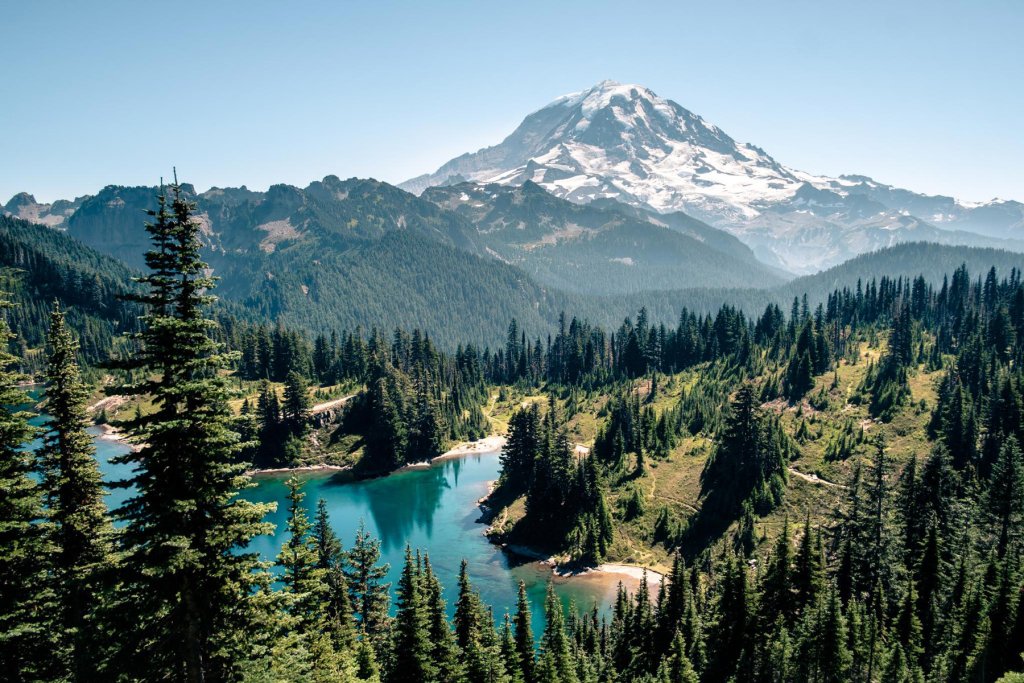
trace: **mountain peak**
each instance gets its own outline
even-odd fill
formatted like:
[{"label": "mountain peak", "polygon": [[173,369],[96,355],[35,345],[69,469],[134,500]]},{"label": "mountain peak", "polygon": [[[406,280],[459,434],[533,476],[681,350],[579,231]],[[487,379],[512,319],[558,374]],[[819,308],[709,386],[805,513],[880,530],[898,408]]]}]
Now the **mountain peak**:
[{"label": "mountain peak", "polygon": [[[789,169],[756,145],[737,142],[724,131],[675,102],[640,84],[604,80],[586,89],[559,97],[526,117],[501,143],[455,158],[435,172],[402,183],[401,188],[417,193],[453,178],[480,183],[519,186],[529,182],[558,197],[582,204],[609,199],[662,213],[682,212],[738,235],[771,260],[795,272],[807,272],[836,263],[848,255],[909,238],[920,239],[921,230],[934,231],[935,242],[947,237],[935,226],[996,236],[1024,235],[1024,205],[1015,202],[970,204],[947,197],[922,195],[880,183],[865,176],[831,177]],[[974,243],[969,235],[956,237],[964,243]],[[909,223],[923,227],[908,230]]]},{"label": "mountain peak", "polygon": [[33,195],[26,192],[19,192],[10,199],[4,207],[8,212],[16,213],[18,208],[25,206],[38,204],[38,203]]},{"label": "mountain peak", "polygon": [[603,80],[588,89],[567,94],[557,98],[549,106],[574,106],[584,102],[588,103],[590,109],[605,107],[615,98],[621,98],[626,101],[641,99],[656,100],[657,96],[653,91],[639,84],[625,84],[612,80]]},{"label": "mountain peak", "polygon": [[751,203],[768,195],[793,194],[800,183],[766,154],[751,146],[738,144],[724,132],[673,101],[661,97],[643,85],[604,80],[585,90],[562,96],[530,115],[500,144],[453,160],[434,173],[408,181],[401,187],[417,193],[454,175],[474,181],[518,185],[530,180],[558,196],[581,203],[608,197],[662,211],[684,210],[712,220],[750,218],[758,213]]}]

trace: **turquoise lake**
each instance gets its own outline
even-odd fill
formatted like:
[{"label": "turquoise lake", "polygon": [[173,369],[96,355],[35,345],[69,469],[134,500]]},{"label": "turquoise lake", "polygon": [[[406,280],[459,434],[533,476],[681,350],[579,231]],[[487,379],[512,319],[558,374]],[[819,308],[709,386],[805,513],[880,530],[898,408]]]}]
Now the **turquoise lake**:
[{"label": "turquoise lake", "polygon": [[[538,635],[544,621],[542,611],[547,582],[553,579],[557,593],[566,605],[573,600],[579,609],[589,609],[596,603],[604,613],[614,599],[617,583],[621,578],[630,589],[634,588],[625,577],[595,573],[573,578],[553,577],[550,567],[514,557],[486,540],[477,501],[487,493],[489,483],[497,479],[500,471],[498,451],[442,460],[428,467],[407,470],[372,480],[352,481],[332,472],[303,472],[297,474],[304,482],[305,504],[312,518],[319,499],[325,499],[334,529],[346,547],[351,544],[361,522],[381,544],[381,561],[391,564],[388,579],[394,586],[399,577],[406,544],[429,554],[433,568],[444,585],[450,611],[455,603],[459,565],[465,557],[472,583],[487,604],[493,606],[498,623],[506,610],[514,611],[519,580],[525,582],[533,609],[535,631]],[[251,544],[265,559],[274,560],[285,538],[287,473],[255,476],[256,487],[243,492],[246,498],[260,502],[277,502],[277,510],[267,518],[279,529],[275,535],[257,537]],[[92,429],[97,457],[106,482],[122,479],[130,473],[129,466],[111,464],[110,459],[128,451],[125,443],[101,437],[99,429]],[[108,496],[108,505],[116,507],[129,493],[123,489],[113,489]]]}]

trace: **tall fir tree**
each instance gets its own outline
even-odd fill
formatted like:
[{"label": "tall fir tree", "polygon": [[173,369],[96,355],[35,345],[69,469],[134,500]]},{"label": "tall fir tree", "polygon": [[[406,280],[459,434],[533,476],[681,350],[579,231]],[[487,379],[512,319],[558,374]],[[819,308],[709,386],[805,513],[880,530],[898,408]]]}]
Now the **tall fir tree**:
[{"label": "tall fir tree", "polygon": [[305,651],[307,663],[303,676],[308,680],[328,682],[339,678],[346,665],[332,636],[329,587],[326,570],[319,567],[319,559],[316,538],[311,534],[312,526],[303,505],[305,495],[297,478],[293,476],[288,481],[288,504],[287,539],[283,545],[277,559],[282,587],[278,594],[287,618],[282,625],[286,629],[285,638],[296,638],[296,646]]},{"label": "tall fir tree", "polygon": [[352,549],[345,553],[344,574],[357,627],[361,637],[369,640],[377,648],[386,641],[389,624],[388,610],[390,584],[383,581],[391,567],[387,564],[380,565],[380,542],[372,538],[361,522]]},{"label": "tall fir tree", "polygon": [[432,661],[428,611],[424,600],[420,570],[414,561],[410,547],[407,544],[403,569],[397,588],[397,612],[394,625],[394,663],[387,676],[387,681],[395,683],[429,683],[438,680],[439,672]]},{"label": "tall fir tree", "polygon": [[328,626],[337,648],[347,650],[351,648],[354,642],[353,612],[344,571],[344,554],[341,543],[330,524],[326,502],[321,498],[318,502],[312,533],[316,554],[316,566],[323,572],[326,585],[326,607],[328,614]]},{"label": "tall fir tree", "polygon": [[57,648],[54,656],[72,681],[92,681],[100,678],[112,635],[101,618],[105,589],[110,587],[114,560],[114,532],[108,517],[102,481],[91,436],[86,432],[88,391],[81,379],[76,359],[77,345],[66,324],[64,311],[55,303],[49,329],[46,399],[47,420],[43,445],[39,452],[48,516],[47,530],[52,554],[52,577],[57,603]]},{"label": "tall fir tree", "polygon": [[[31,455],[22,448],[35,432],[28,423],[28,414],[20,408],[27,402],[27,395],[16,386],[24,378],[13,370],[18,359],[7,350],[12,336],[4,315],[0,315],[0,489],[3,493],[0,497],[0,671],[13,682],[35,681],[47,674],[49,639],[47,609],[53,606],[47,591],[44,539],[41,528],[37,523],[42,515],[41,492],[32,475]],[[11,306],[5,301],[0,301],[0,310]]]},{"label": "tall fir tree", "polygon": [[532,628],[532,620],[530,608],[527,596],[525,583],[520,581],[518,587],[517,605],[514,620],[514,633],[516,649],[520,670],[525,683],[530,683],[534,682],[535,656],[535,646]]},{"label": "tall fir tree", "polygon": [[545,602],[545,611],[546,623],[541,642],[541,648],[535,671],[535,680],[539,683],[577,683],[578,679],[570,641],[565,629],[565,619],[560,601],[554,590],[553,585],[549,582]]},{"label": "tall fir tree", "polygon": [[194,683],[231,679],[236,663],[246,655],[246,643],[257,628],[253,592],[259,566],[256,553],[240,551],[254,536],[271,531],[261,520],[268,508],[237,496],[251,482],[238,458],[241,445],[231,426],[227,387],[218,372],[232,362],[212,336],[217,324],[206,316],[215,283],[200,257],[199,223],[191,217],[194,207],[175,180],[170,211],[162,190],[153,222],[146,224],[153,247],[145,256],[149,272],[138,280],[148,291],[130,298],[146,306],[142,331],[135,336],[137,350],[120,365],[141,380],[118,388],[117,393],[149,397],[155,410],[128,423],[128,432],[138,447],[116,461],[133,467],[131,495],[116,513],[124,524],[125,559],[121,573],[126,616],[130,614],[131,626],[125,625],[121,664],[128,674],[143,666],[146,678],[167,677]]}]

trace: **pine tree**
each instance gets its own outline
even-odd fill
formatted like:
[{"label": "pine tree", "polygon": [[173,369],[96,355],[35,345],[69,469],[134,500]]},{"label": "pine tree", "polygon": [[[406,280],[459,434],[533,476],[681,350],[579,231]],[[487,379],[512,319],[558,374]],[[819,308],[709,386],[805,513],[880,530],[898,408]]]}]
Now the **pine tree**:
[{"label": "pine tree", "polygon": [[815,543],[810,523],[810,517],[809,512],[805,518],[805,522],[797,554],[793,576],[793,586],[795,593],[792,608],[792,613],[797,613],[815,604],[823,585],[823,553],[820,545],[820,534]]},{"label": "pine tree", "polygon": [[432,645],[431,658],[436,669],[443,674],[445,681],[457,681],[463,678],[464,663],[461,658],[461,653],[448,622],[442,587],[433,570],[428,556],[424,556],[422,578],[423,596],[428,619],[429,639]]},{"label": "pine tree", "polygon": [[1001,559],[1005,557],[1008,551],[1018,543],[1024,515],[1024,458],[1015,437],[1010,435],[1001,447],[997,461],[993,467],[987,497],[988,511],[996,541],[997,556]]},{"label": "pine tree", "polygon": [[833,589],[819,606],[818,625],[814,636],[817,640],[817,680],[823,683],[842,683],[847,680],[851,659],[847,644],[847,631],[837,591]]},{"label": "pine tree", "polygon": [[421,590],[421,577],[414,561],[410,547],[407,544],[403,569],[397,588],[397,612],[394,625],[395,638],[394,645],[394,667],[388,672],[387,680],[397,683],[429,683],[438,679],[439,672],[432,661],[428,614]]},{"label": "pine tree", "polygon": [[307,427],[310,419],[311,402],[306,381],[299,373],[293,370],[287,374],[284,390],[284,401],[281,407],[282,415],[292,434],[302,434]]},{"label": "pine tree", "polygon": [[547,621],[541,642],[541,651],[535,670],[535,680],[539,683],[577,683],[578,679],[575,668],[569,640],[565,631],[564,617],[561,604],[554,591],[553,586],[549,581],[545,603],[545,613]]},{"label": "pine tree", "polygon": [[329,585],[326,580],[326,571],[318,566],[317,540],[310,533],[312,528],[302,504],[304,497],[299,480],[294,476],[288,479],[288,537],[279,554],[277,564],[282,570],[280,579],[283,586],[279,594],[288,618],[284,623],[287,635],[295,635],[300,638],[299,645],[309,653],[308,669],[304,675],[310,680],[327,681],[336,679],[345,666],[332,636],[329,612]]},{"label": "pine tree", "polygon": [[[31,681],[46,675],[47,651],[50,625],[45,622],[46,608],[52,604],[46,587],[43,560],[46,553],[40,526],[36,523],[42,515],[40,490],[32,477],[31,456],[21,447],[35,433],[26,420],[28,415],[18,408],[27,402],[27,396],[15,386],[23,378],[12,370],[18,359],[7,350],[12,337],[5,316],[0,316],[0,490],[4,491],[0,499],[0,669],[12,682]],[[0,308],[7,308],[11,305],[3,300]]]},{"label": "pine tree", "polygon": [[287,532],[288,536],[278,555],[277,564],[282,569],[280,579],[283,586],[283,593],[288,596],[287,609],[297,619],[299,628],[306,632],[322,626],[321,612],[326,598],[326,585],[323,579],[323,571],[317,566],[319,559],[315,540],[310,533],[312,527],[303,506],[304,495],[301,482],[293,475],[286,481],[288,506]]},{"label": "pine tree", "polygon": [[922,633],[922,626],[917,614],[918,603],[916,591],[912,580],[908,580],[908,586],[894,626],[895,635],[903,647],[903,653],[911,667],[916,667],[923,652]]},{"label": "pine tree", "polygon": [[663,662],[661,680],[667,683],[698,683],[699,679],[686,653],[685,641],[678,631],[673,639],[668,656]]},{"label": "pine tree", "polygon": [[54,658],[60,659],[71,681],[91,681],[100,677],[109,636],[100,620],[101,606],[113,566],[113,528],[108,519],[102,482],[91,437],[86,431],[88,391],[81,380],[76,360],[77,345],[65,323],[65,316],[57,304],[51,315],[47,377],[47,411],[49,416],[43,445],[39,452],[48,514],[47,530],[52,550],[53,578],[57,600],[58,648]]},{"label": "pine tree", "polygon": [[349,592],[350,602],[353,608],[359,631],[376,643],[385,634],[388,628],[389,584],[380,582],[389,572],[389,564],[378,565],[380,558],[380,542],[372,538],[361,522],[352,549],[346,552],[344,573]]},{"label": "pine tree", "polygon": [[481,609],[478,596],[472,589],[469,579],[467,562],[464,558],[460,565],[458,580],[458,594],[454,616],[454,621],[456,640],[460,648],[465,651],[477,635],[481,626],[480,621]]},{"label": "pine tree", "polygon": [[734,674],[741,675],[738,670],[747,653],[746,648],[750,623],[750,607],[745,564],[730,556],[727,560],[721,579],[721,590],[716,607],[717,619],[709,636],[709,642],[714,645],[710,654],[712,658],[705,673],[715,680],[726,680]]},{"label": "pine tree", "polygon": [[236,495],[251,483],[237,457],[241,444],[232,430],[226,385],[217,372],[231,361],[212,337],[216,323],[204,316],[215,283],[200,258],[199,224],[191,216],[194,206],[186,200],[182,186],[174,183],[171,212],[162,193],[152,223],[147,224],[153,248],[145,255],[149,273],[138,280],[149,290],[133,299],[147,306],[142,332],[137,335],[138,350],[122,364],[142,380],[120,388],[117,393],[150,396],[155,412],[129,423],[128,431],[139,447],[118,460],[135,468],[129,483],[135,492],[116,513],[125,524],[124,539],[128,550],[121,575],[131,627],[124,627],[123,667],[144,667],[148,676],[175,678],[191,683],[227,677],[235,662],[243,658],[247,639],[256,630],[252,587],[257,578],[257,558],[254,552],[238,552],[253,536],[270,531],[261,521],[268,507],[249,502]]},{"label": "pine tree", "polygon": [[791,590],[791,553],[788,517],[784,521],[782,532],[777,540],[774,552],[761,583],[761,597],[759,605],[759,619],[761,627],[765,632],[771,627],[778,615],[789,617],[793,606],[793,596]]},{"label": "pine tree", "polygon": [[326,607],[329,618],[329,628],[333,636],[335,646],[339,649],[350,649],[354,641],[352,609],[347,584],[344,573],[344,555],[341,544],[330,523],[326,503],[320,498],[312,530],[312,535],[316,556],[316,567],[323,572],[326,585]]},{"label": "pine tree", "polygon": [[515,637],[513,631],[511,618],[508,612],[505,612],[502,625],[500,639],[500,649],[501,657],[505,671],[508,673],[510,683],[524,683],[524,679],[522,673],[520,665],[520,659],[516,647]]},{"label": "pine tree", "polygon": [[535,679],[534,669],[535,665],[535,646],[531,623],[531,613],[524,582],[520,580],[518,588],[517,608],[514,620],[516,649],[520,670],[525,683],[532,683]]}]

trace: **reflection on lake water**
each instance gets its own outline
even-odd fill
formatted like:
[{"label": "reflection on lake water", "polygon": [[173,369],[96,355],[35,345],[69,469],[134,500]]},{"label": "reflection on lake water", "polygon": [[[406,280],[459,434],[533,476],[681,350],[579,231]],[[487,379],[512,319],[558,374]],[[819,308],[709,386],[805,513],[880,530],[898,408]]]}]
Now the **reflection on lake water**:
[{"label": "reflection on lake water", "polygon": [[[487,493],[489,483],[497,479],[500,466],[497,452],[471,454],[369,480],[353,480],[342,472],[301,472],[297,474],[304,482],[305,504],[311,518],[321,497],[327,502],[331,522],[343,544],[351,544],[361,522],[381,543],[382,562],[391,564],[387,581],[398,582],[406,543],[429,554],[433,568],[444,585],[449,610],[453,609],[457,591],[457,577],[461,560],[466,558],[472,583],[486,603],[494,607],[496,618],[515,609],[518,581],[525,581],[534,613],[535,629],[538,635],[544,624],[542,609],[547,582],[553,578],[548,566],[516,559],[487,541],[477,501]],[[285,474],[257,475],[254,487],[242,494],[252,501],[277,503],[277,509],[268,516],[279,533],[255,538],[250,545],[266,559],[273,561],[283,543],[287,512]],[[596,602],[603,611],[613,602],[618,576],[590,575],[580,578],[554,578],[557,592],[566,605],[572,600],[580,609],[590,609]],[[126,443],[102,438],[98,429],[92,429],[101,470],[107,483],[130,476],[130,466],[112,464],[109,460],[128,451]],[[108,505],[115,508],[130,494],[122,489],[113,489],[108,496]],[[33,423],[42,424],[41,416]],[[31,392],[38,401],[38,391]]]}]

